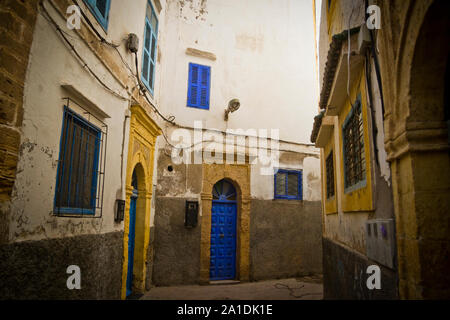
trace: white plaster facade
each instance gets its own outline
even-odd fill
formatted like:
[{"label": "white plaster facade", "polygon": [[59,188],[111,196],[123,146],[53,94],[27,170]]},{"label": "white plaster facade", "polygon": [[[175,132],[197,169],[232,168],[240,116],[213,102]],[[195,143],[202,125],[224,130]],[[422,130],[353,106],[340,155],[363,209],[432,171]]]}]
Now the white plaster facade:
[{"label": "white plaster facade", "polygon": [[[319,151],[309,144],[309,136],[312,126],[311,121],[316,111],[318,92],[315,67],[313,9],[312,1],[294,0],[271,1],[267,0],[231,1],[211,0],[171,0],[164,9],[165,20],[164,31],[159,38],[159,48],[161,55],[160,103],[162,112],[167,116],[174,116],[177,123],[194,135],[191,130],[197,121],[201,122],[203,129],[224,132],[228,129],[244,131],[266,129],[270,135],[271,129],[279,130],[280,145],[274,148],[281,150],[279,168],[303,170],[303,200],[320,201],[320,174]],[[210,110],[187,107],[188,76],[189,62],[211,67]],[[257,199],[274,199],[274,176],[260,174],[261,165],[259,161],[251,169],[251,197]],[[224,112],[230,99],[239,98],[241,106],[239,110],[229,115],[229,121],[224,121]],[[158,137],[158,153],[164,148],[169,149],[163,137]],[[201,50],[205,55],[193,55],[186,52],[192,49]],[[174,128],[167,128],[167,137],[171,139]],[[174,145],[179,141],[170,140]],[[182,194],[191,197],[195,195]]]},{"label": "white plaster facade", "polygon": [[[314,34],[311,3],[307,1],[284,0],[280,1],[222,1],[218,0],[160,1],[152,2],[158,17],[157,61],[155,71],[154,94],[149,100],[167,117],[173,115],[177,124],[192,128],[195,121],[202,121],[204,128],[222,131],[229,129],[280,129],[280,150],[286,149],[299,160],[280,161],[280,168],[303,170],[304,200],[320,200],[320,189],[315,181],[319,174],[318,150],[307,144],[318,95],[314,71]],[[22,146],[12,203],[10,236],[11,241],[34,240],[123,230],[123,223],[114,223],[115,199],[124,199],[129,123],[126,119],[130,102],[116,97],[100,85],[75,57],[51,24],[39,13],[37,20],[27,74],[24,98],[24,122],[22,130]],[[70,97],[76,101],[81,99],[61,86],[72,87],[109,117],[102,119],[108,126],[108,142],[102,219],[87,218],[77,219],[56,217],[52,215],[64,102],[61,98]],[[104,30],[80,0],[80,4],[98,32],[108,41],[119,45],[117,49],[124,60],[123,69],[128,71],[130,80],[134,77],[128,69],[134,70],[134,56],[126,49],[125,41],[129,33],[138,34],[140,45],[138,60],[141,69],[146,0],[111,1],[108,28]],[[125,98],[129,98],[133,88],[122,82],[101,60],[76,32],[67,29],[65,19],[48,0],[43,3],[53,18],[68,35],[69,40],[87,63],[110,88]],[[209,111],[186,107],[189,62],[211,66],[211,93]],[[252,197],[259,199],[273,199],[273,176],[260,175],[258,165],[252,168]],[[228,123],[223,120],[224,110],[231,98],[239,98],[242,108],[230,115]],[[215,61],[185,54],[188,47],[212,53],[217,57]],[[167,133],[174,129],[153,113],[152,117]],[[158,160],[158,153],[167,145],[160,135],[154,159]],[[151,226],[154,219],[154,203],[152,199]],[[157,180],[155,164],[153,179],[154,188]]]},{"label": "white plaster facade", "polygon": [[[129,126],[128,111],[131,101],[127,101],[133,88],[122,82],[93,51],[75,30],[68,30],[65,19],[58,11],[55,3],[49,0],[43,2],[45,8],[60,27],[79,54],[107,86],[126,99],[119,98],[106,89],[86,70],[42,12],[37,17],[24,91],[24,116],[20,154],[16,180],[11,203],[10,241],[36,240],[89,234],[93,233],[97,234],[123,230],[123,222],[119,223],[114,222],[115,199],[125,199],[125,178],[127,161]],[[53,208],[64,104],[64,97],[69,97],[80,103],[86,109],[99,117],[108,126],[107,147],[102,218],[67,218],[53,216]],[[82,0],[77,1],[99,33],[108,41],[118,45],[117,50],[121,53],[122,58],[110,47],[117,61],[125,60],[120,69],[129,73],[129,79],[134,79],[134,56],[126,49],[125,41],[129,33],[136,33],[140,39],[139,66],[141,66],[144,28],[147,0],[119,1],[111,1],[108,27],[106,31],[101,27]],[[159,81],[155,81],[155,94],[149,99],[157,106],[159,91]],[[71,109],[82,115],[84,111],[71,103]],[[161,69],[157,63],[155,75],[159,80]],[[75,95],[73,90],[65,90],[63,86],[75,88],[79,93]],[[83,103],[78,95],[82,94],[89,103]],[[165,16],[158,15],[161,26]],[[92,109],[89,105],[94,105],[102,111]],[[160,0],[162,7],[166,1]]]},{"label": "white plaster facade", "polygon": [[[161,105],[165,114],[176,116],[176,123],[193,128],[194,120],[203,121],[204,127],[221,130],[242,128],[267,129],[275,128],[280,130],[280,139],[300,143],[309,143],[308,138],[312,128],[310,119],[314,117],[318,94],[318,89],[315,81],[314,50],[314,32],[311,1],[295,0],[251,0],[247,1],[231,0],[198,0],[184,1],[169,1],[165,12],[166,18],[163,32],[160,36],[159,46],[162,53],[161,92]],[[211,66],[211,86],[210,107],[209,111],[186,107],[189,62]],[[239,98],[242,107],[231,115],[228,122],[223,121],[223,112],[232,98]],[[216,60],[193,56],[186,54],[188,47],[215,54]]]}]

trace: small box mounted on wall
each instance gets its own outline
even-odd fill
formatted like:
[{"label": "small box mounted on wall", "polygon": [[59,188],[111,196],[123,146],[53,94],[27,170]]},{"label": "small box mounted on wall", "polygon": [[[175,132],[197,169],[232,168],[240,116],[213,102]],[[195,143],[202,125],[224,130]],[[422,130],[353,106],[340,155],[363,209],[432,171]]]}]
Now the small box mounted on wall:
[{"label": "small box mounted on wall", "polygon": [[198,216],[198,201],[186,201],[185,214],[185,227],[188,228],[193,228],[197,226]]},{"label": "small box mounted on wall", "polygon": [[114,218],[115,222],[120,222],[124,220],[125,202],[125,200],[116,199],[116,207],[115,216]]},{"label": "small box mounted on wall", "polygon": [[375,219],[366,221],[366,249],[368,258],[378,262],[390,268],[394,268],[395,246],[395,238],[394,219]]}]

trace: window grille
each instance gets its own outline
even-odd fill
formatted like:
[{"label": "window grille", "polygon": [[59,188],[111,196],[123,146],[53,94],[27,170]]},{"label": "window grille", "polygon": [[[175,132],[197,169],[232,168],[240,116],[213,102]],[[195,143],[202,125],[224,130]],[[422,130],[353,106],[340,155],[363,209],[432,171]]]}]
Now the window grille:
[{"label": "window grille", "polygon": [[362,181],[365,181],[365,165],[364,142],[363,120],[361,108],[361,96],[359,95],[345,121],[343,126],[344,166],[345,188],[351,187]]},{"label": "window grille", "polygon": [[334,165],[333,152],[332,150],[326,160],[326,185],[327,197],[328,199],[334,196],[335,192],[334,173]]},{"label": "window grille", "polygon": [[210,99],[210,73],[211,75],[210,67],[191,63],[189,65],[189,74],[188,93],[187,106],[192,107],[203,109],[209,109]]},{"label": "window grille", "polygon": [[144,35],[143,56],[142,68],[141,77],[142,81],[150,92],[152,95],[154,90],[154,80],[156,61],[156,49],[158,22],[154,9],[149,0],[147,4]]},{"label": "window grille", "polygon": [[274,177],[275,195],[275,199],[285,199],[302,200],[302,171],[288,170],[279,169]]},{"label": "window grille", "polygon": [[90,216],[98,218],[102,216],[102,208],[104,184],[104,171],[106,163],[106,150],[107,126],[102,122],[96,118],[101,125],[99,128],[90,121],[93,115],[86,111],[81,115],[73,111],[70,107],[71,100],[67,98],[67,103],[64,107],[64,110],[57,175],[56,188],[54,204],[54,214],[60,216]]}]

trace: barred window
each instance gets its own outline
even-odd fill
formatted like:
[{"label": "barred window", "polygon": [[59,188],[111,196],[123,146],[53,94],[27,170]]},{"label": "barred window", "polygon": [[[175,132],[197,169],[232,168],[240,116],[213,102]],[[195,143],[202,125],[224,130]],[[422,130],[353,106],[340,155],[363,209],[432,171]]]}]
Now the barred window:
[{"label": "barred window", "polygon": [[334,196],[335,192],[334,184],[334,165],[333,156],[333,152],[332,150],[326,160],[326,189],[327,199],[328,199]]},{"label": "barred window", "polygon": [[343,127],[344,167],[345,189],[355,185],[359,182],[365,180],[365,166],[364,143],[363,121],[361,107],[361,97],[360,93],[345,121]]},{"label": "barred window", "polygon": [[284,170],[280,169],[275,175],[274,179],[275,193],[275,199],[283,199],[302,200],[302,171],[288,170]]},{"label": "barred window", "polygon": [[54,212],[58,215],[95,215],[100,202],[98,191],[103,186],[98,186],[102,179],[103,173],[99,171],[102,166],[102,143],[104,132],[65,106],[60,146],[60,153],[57,174],[56,189],[54,205]]}]

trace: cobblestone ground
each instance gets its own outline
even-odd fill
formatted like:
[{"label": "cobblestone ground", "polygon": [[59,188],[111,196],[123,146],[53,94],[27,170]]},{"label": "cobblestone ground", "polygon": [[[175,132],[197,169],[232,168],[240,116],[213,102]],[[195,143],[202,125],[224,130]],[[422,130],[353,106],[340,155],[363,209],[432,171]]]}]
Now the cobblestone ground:
[{"label": "cobblestone ground", "polygon": [[319,300],[323,298],[323,293],[322,280],[321,276],[313,276],[298,278],[273,280],[232,284],[226,284],[202,286],[198,285],[163,287],[154,287],[140,298],[143,300]]}]

